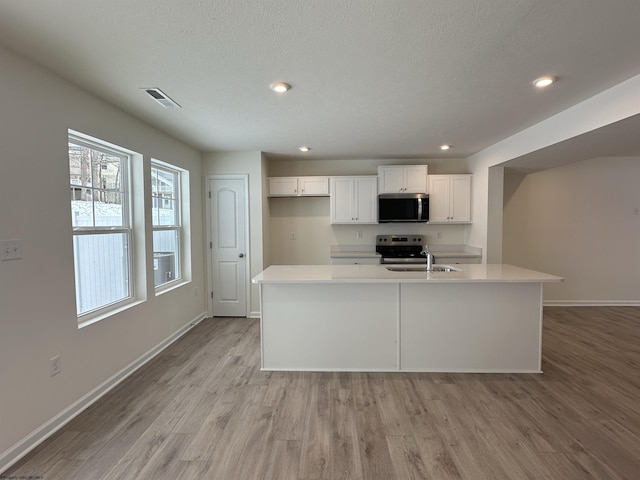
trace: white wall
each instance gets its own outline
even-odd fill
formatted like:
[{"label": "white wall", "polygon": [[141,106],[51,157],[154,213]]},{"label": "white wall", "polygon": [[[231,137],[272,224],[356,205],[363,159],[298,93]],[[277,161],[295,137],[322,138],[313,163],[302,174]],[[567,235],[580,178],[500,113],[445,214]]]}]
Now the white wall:
[{"label": "white wall", "polygon": [[565,283],[545,285],[545,301],[550,302],[589,303],[640,303],[640,297],[640,214],[640,157],[600,158],[583,161],[527,175],[507,170],[505,181],[503,256],[505,262],[565,277]]},{"label": "white wall", "polygon": [[[265,247],[268,243],[263,243],[263,236],[269,227],[263,223],[269,219],[263,219],[265,211],[265,195],[264,188],[266,175],[263,170],[266,163],[261,152],[253,152],[226,152],[208,153],[203,156],[203,176],[213,175],[230,174],[246,174],[249,178],[249,195],[250,277],[248,281],[264,269]],[[250,316],[258,316],[260,311],[259,300],[259,290],[257,285],[250,284]],[[203,195],[204,202],[208,202],[208,197]],[[206,226],[206,219],[202,219]]]},{"label": "white wall", "polygon": [[579,136],[635,115],[640,114],[640,74],[630,79],[497,143],[474,155],[468,159],[470,172],[474,174],[474,187],[472,193],[472,211],[473,223],[469,235],[469,244],[480,247],[487,253],[486,261],[493,262],[502,262],[502,236],[493,234],[491,227],[500,228],[502,221],[501,188],[496,188],[501,182],[499,178],[500,170],[496,169],[490,172],[491,167],[500,166],[508,161]]},{"label": "white wall", "polygon": [[[426,236],[429,244],[467,244],[469,225],[413,225],[409,224],[397,225],[386,224],[378,225],[331,225],[329,214],[329,197],[306,197],[304,198],[268,198],[270,220],[271,264],[328,264],[330,260],[329,245],[367,245],[374,248],[376,234],[410,233],[418,233]],[[430,174],[468,173],[466,162],[460,159],[425,159],[421,160],[391,159],[346,159],[336,160],[272,159],[269,163],[269,176],[344,175],[377,175],[377,165],[402,164],[428,164]],[[362,239],[356,238],[357,232],[362,232]],[[296,239],[291,239],[294,232]]]},{"label": "white wall", "polygon": [[[15,445],[66,408],[205,312],[202,228],[201,156],[199,152],[169,137],[76,87],[5,50],[0,48],[0,140],[1,150],[0,197],[0,239],[21,239],[23,259],[0,262],[0,386],[0,469]],[[76,317],[70,204],[67,135],[69,128],[91,135],[142,154],[144,171],[149,172],[151,157],[174,164],[190,171],[191,245],[191,282],[158,296],[154,295],[152,278],[143,294],[147,301],[109,318],[79,329]],[[142,243],[146,249],[146,271],[153,272],[148,214],[146,227],[149,234]],[[62,372],[52,378],[48,373],[49,358],[61,355]],[[202,294],[195,295],[196,287]]]}]

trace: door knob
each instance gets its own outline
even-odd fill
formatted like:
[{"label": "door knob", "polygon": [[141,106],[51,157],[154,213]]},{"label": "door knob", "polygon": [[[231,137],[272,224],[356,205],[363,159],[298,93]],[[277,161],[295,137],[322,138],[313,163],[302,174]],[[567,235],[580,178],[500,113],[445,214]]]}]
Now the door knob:
[{"label": "door knob", "polygon": [[240,257],[238,258],[243,258],[244,256],[243,252],[242,254],[241,252],[238,256]]}]

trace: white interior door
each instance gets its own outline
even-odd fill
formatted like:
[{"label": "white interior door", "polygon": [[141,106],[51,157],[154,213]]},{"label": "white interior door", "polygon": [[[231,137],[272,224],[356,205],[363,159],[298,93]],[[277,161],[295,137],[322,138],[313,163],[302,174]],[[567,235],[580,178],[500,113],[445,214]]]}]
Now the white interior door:
[{"label": "white interior door", "polygon": [[209,182],[210,200],[210,243],[211,255],[212,311],[214,316],[247,316],[248,247],[247,222],[248,215],[247,208],[247,179],[236,176],[211,178]]}]

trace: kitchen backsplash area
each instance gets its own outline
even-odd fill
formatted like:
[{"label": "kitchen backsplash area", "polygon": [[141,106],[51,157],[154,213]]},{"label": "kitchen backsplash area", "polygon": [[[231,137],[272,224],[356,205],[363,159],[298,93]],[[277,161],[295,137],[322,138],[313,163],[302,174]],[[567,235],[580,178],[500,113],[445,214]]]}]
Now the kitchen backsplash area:
[{"label": "kitchen backsplash area", "polygon": [[329,197],[309,197],[292,199],[282,198],[269,198],[270,222],[270,263],[283,265],[288,264],[330,264],[330,245],[357,245],[375,247],[376,235],[385,234],[419,234],[425,237],[429,245],[467,245],[469,225],[390,224],[354,225],[331,225],[329,217]]}]

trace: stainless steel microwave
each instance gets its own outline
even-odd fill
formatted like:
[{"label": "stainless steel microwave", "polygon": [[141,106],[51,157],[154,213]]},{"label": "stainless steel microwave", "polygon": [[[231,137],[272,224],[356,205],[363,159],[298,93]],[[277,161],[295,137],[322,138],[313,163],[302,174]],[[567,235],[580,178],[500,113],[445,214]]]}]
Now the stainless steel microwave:
[{"label": "stainless steel microwave", "polygon": [[394,222],[398,223],[421,222],[428,222],[429,218],[429,195],[425,193],[419,193],[405,194],[401,193],[399,194],[381,194],[378,198],[378,219],[379,223],[389,223]]}]

